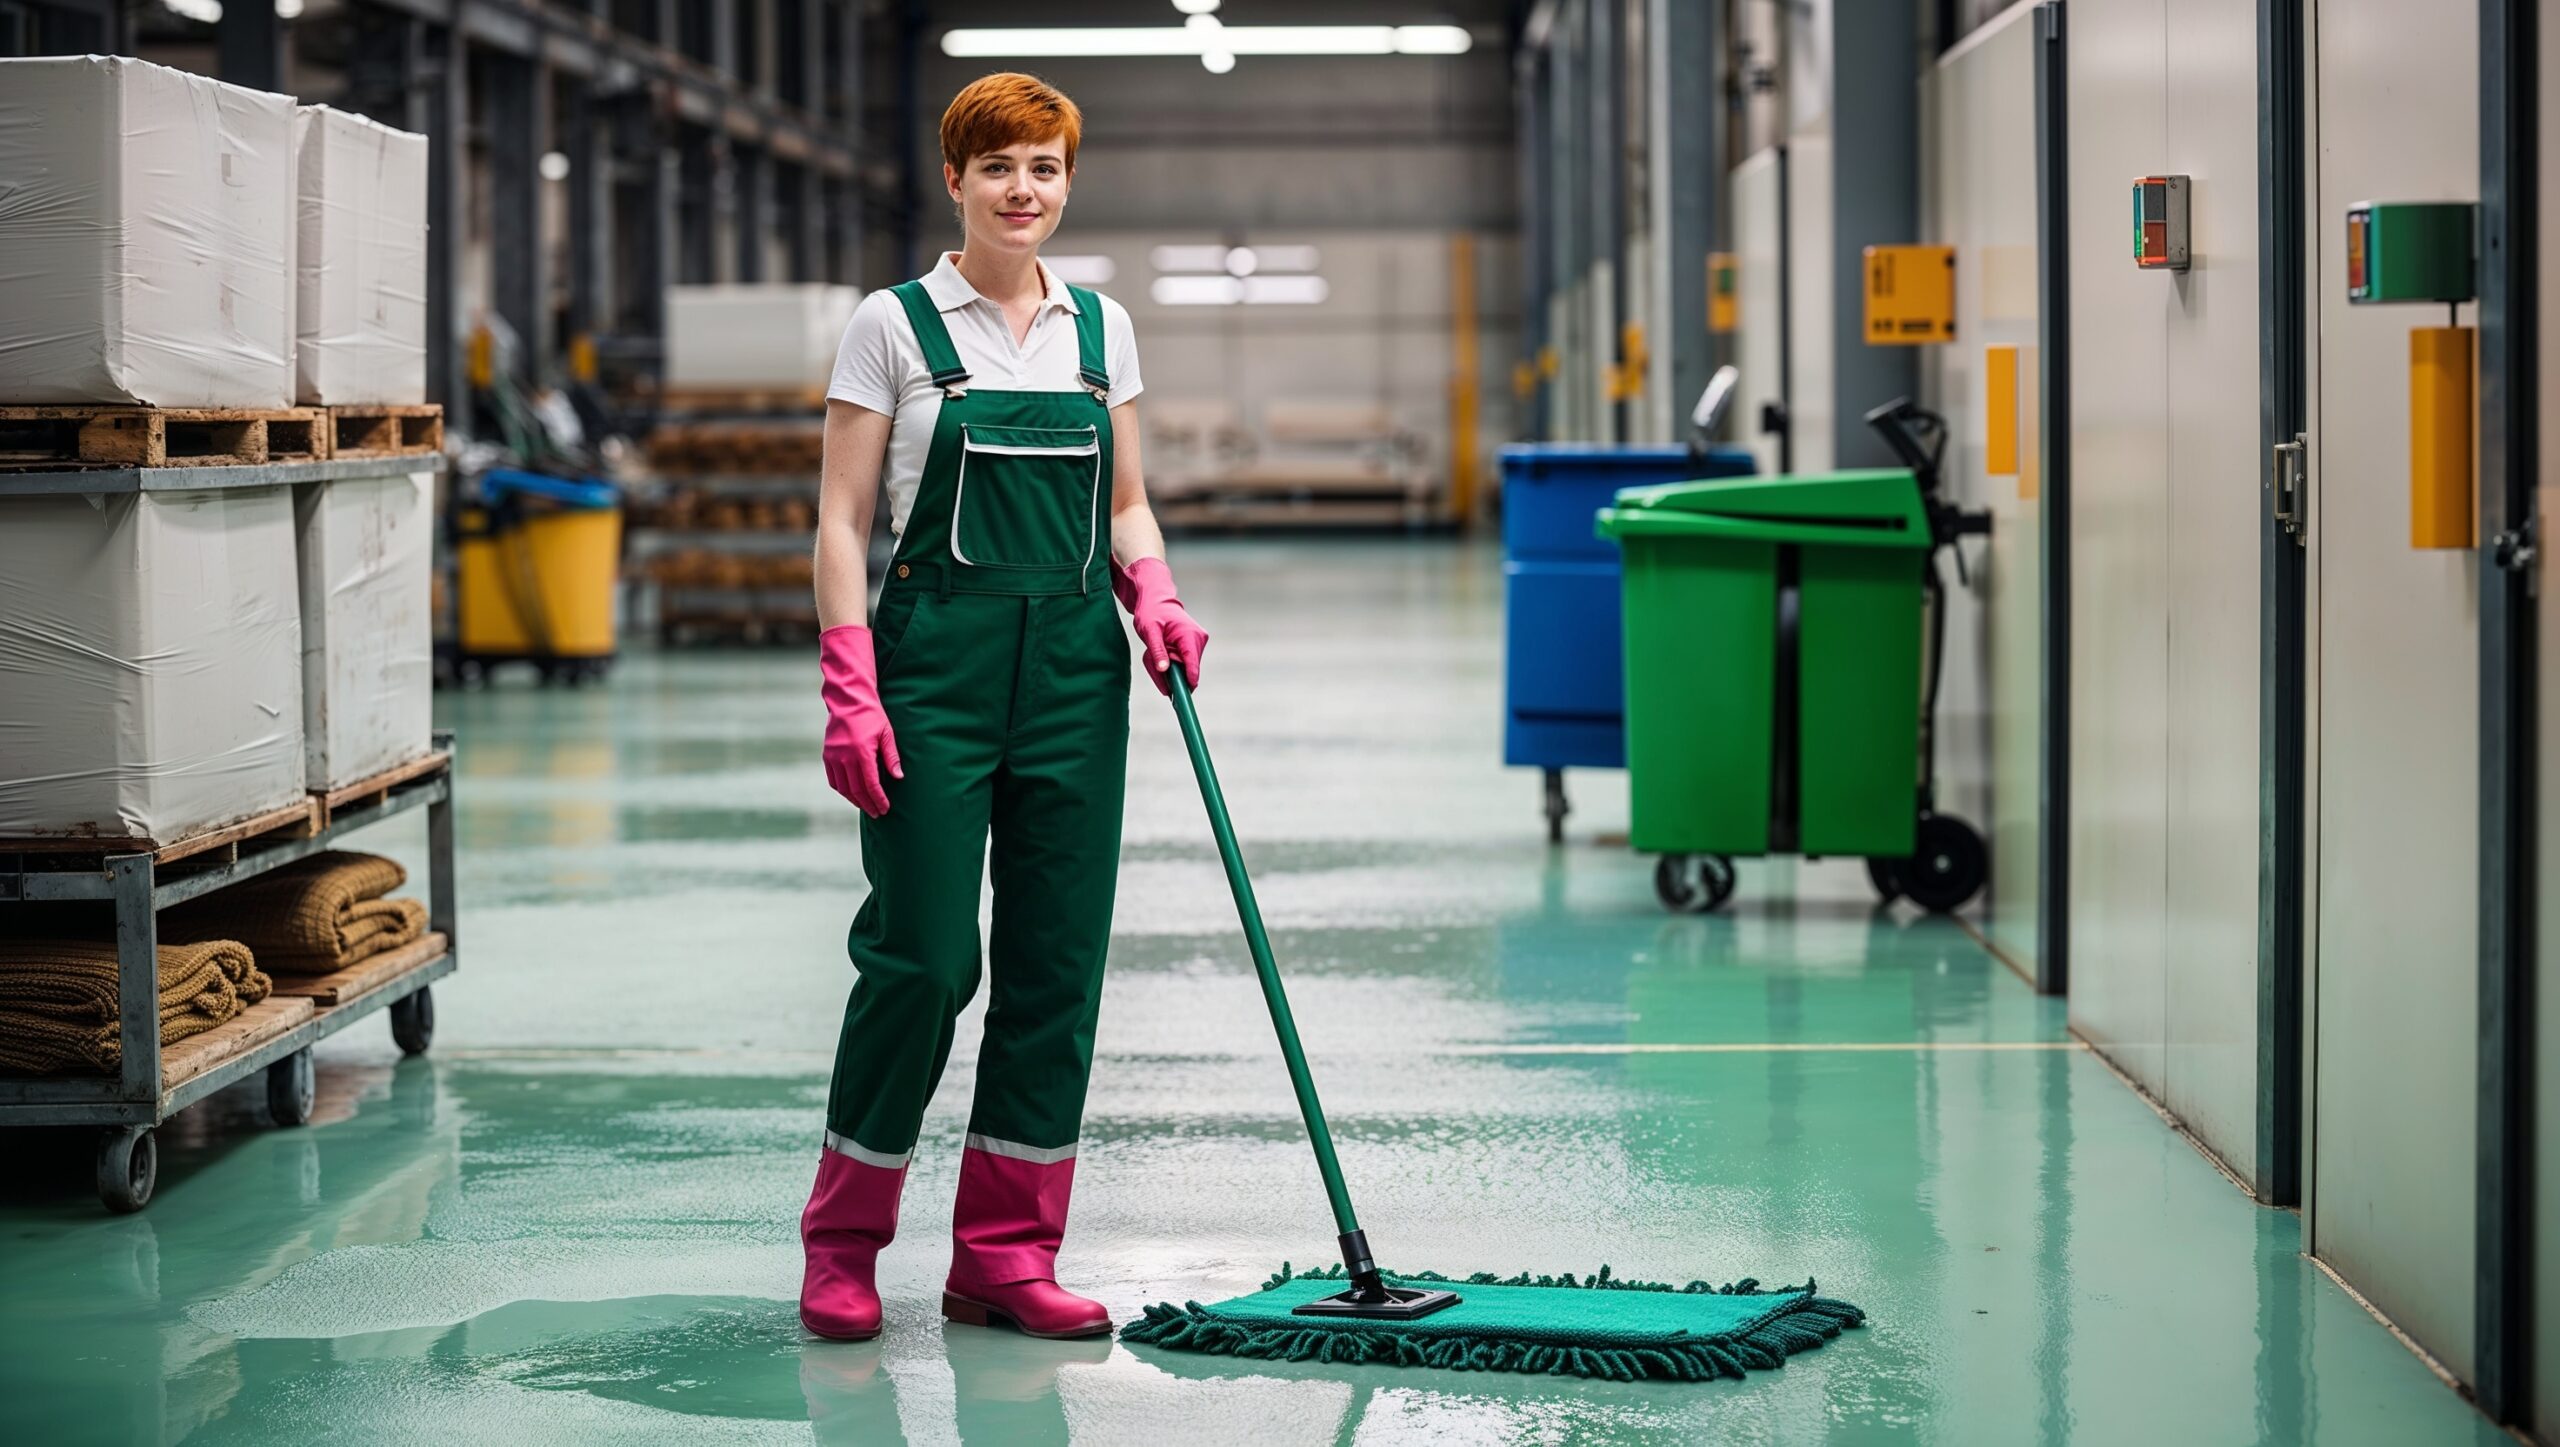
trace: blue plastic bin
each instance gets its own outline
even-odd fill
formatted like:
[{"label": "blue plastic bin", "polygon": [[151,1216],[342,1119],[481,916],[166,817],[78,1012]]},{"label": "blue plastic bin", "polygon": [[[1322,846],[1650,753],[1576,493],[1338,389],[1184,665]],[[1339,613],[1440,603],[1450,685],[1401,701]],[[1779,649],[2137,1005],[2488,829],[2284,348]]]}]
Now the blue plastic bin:
[{"label": "blue plastic bin", "polygon": [[1505,763],[1549,770],[1550,837],[1559,832],[1564,805],[1559,774],[1566,767],[1624,768],[1623,663],[1620,636],[1620,564],[1618,548],[1595,535],[1594,516],[1624,488],[1705,478],[1749,475],[1755,470],[1752,454],[1740,448],[1716,447],[1700,466],[1686,446],[1546,443],[1508,446],[1502,453],[1506,596],[1505,669]]}]

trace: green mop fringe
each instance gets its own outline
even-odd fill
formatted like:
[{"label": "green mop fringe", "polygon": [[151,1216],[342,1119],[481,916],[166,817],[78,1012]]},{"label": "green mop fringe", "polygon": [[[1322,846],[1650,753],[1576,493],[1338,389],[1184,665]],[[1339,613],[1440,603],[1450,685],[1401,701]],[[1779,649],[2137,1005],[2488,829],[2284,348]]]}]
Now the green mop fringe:
[{"label": "green mop fringe", "polygon": [[[1220,1355],[1271,1360],[1433,1367],[1452,1370],[1511,1371],[1622,1380],[1667,1379],[1694,1381],[1743,1378],[1750,1370],[1780,1369],[1788,1355],[1822,1346],[1848,1328],[1864,1325],[1864,1311],[1848,1302],[1816,1296],[1812,1280],[1800,1287],[1764,1289],[1751,1277],[1719,1287],[1700,1280],[1681,1286],[1616,1278],[1605,1264],[1592,1276],[1474,1273],[1462,1284],[1787,1297],[1796,1299],[1745,1331],[1634,1348],[1580,1347],[1528,1343],[1496,1336],[1438,1335],[1418,1338],[1390,1328],[1247,1326],[1216,1317],[1198,1302],[1152,1305],[1120,1331],[1122,1341]],[[1260,1289],[1268,1291],[1295,1279],[1334,1280],[1348,1277],[1343,1265],[1298,1274],[1286,1263]],[[1455,1279],[1436,1273],[1382,1272],[1390,1281],[1449,1283]]]}]

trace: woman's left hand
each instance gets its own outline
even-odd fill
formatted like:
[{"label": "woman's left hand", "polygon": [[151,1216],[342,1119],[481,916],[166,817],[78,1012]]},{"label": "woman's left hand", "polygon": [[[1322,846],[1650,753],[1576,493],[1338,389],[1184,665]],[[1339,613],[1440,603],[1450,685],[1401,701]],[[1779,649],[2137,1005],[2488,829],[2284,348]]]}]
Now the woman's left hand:
[{"label": "woman's left hand", "polygon": [[1162,693],[1170,694],[1169,669],[1176,661],[1183,667],[1187,683],[1196,690],[1201,680],[1201,663],[1209,635],[1186,610],[1176,594],[1169,568],[1162,558],[1141,557],[1125,567],[1115,561],[1112,566],[1114,593],[1129,612],[1142,647],[1147,674]]}]

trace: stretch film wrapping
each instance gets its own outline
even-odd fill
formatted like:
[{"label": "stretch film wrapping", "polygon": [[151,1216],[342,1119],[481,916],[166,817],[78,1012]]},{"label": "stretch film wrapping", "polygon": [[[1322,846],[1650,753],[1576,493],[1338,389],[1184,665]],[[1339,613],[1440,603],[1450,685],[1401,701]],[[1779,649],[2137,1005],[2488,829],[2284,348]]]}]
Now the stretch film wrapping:
[{"label": "stretch film wrapping", "polygon": [[277,487],[198,492],[41,496],[0,502],[0,837],[145,838],[166,843],[296,801],[305,793],[300,618],[295,581],[295,518],[289,488]]},{"label": "stretch film wrapping", "polygon": [[424,754],[431,747],[432,625],[430,610],[430,477],[423,475],[342,480],[296,489],[295,513],[298,532],[304,753],[308,786],[315,791],[337,788]]},{"label": "stretch film wrapping", "polygon": [[171,407],[280,407],[293,393],[293,101],[132,59],[91,57],[0,60],[0,400],[17,403],[133,403]]},{"label": "stretch film wrapping", "polygon": [[425,401],[427,188],[427,138],[324,106],[303,106],[294,115],[298,200],[296,347],[297,401],[325,405],[418,403]]},{"label": "stretch film wrapping", "polygon": [[815,392],[826,387],[838,348],[861,295],[856,287],[818,284],[719,284],[674,286],[668,289],[665,384],[670,390]]}]

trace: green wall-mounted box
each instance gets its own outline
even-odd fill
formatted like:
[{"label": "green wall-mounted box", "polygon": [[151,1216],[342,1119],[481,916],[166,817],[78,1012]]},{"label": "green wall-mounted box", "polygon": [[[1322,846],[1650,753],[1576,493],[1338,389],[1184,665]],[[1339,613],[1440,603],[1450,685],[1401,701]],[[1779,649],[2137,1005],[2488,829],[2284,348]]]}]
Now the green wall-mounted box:
[{"label": "green wall-mounted box", "polygon": [[2347,264],[2348,298],[2351,303],[2463,302],[2476,298],[2473,242],[2475,205],[2467,202],[2409,203],[2365,202],[2350,207],[2347,214]]}]

